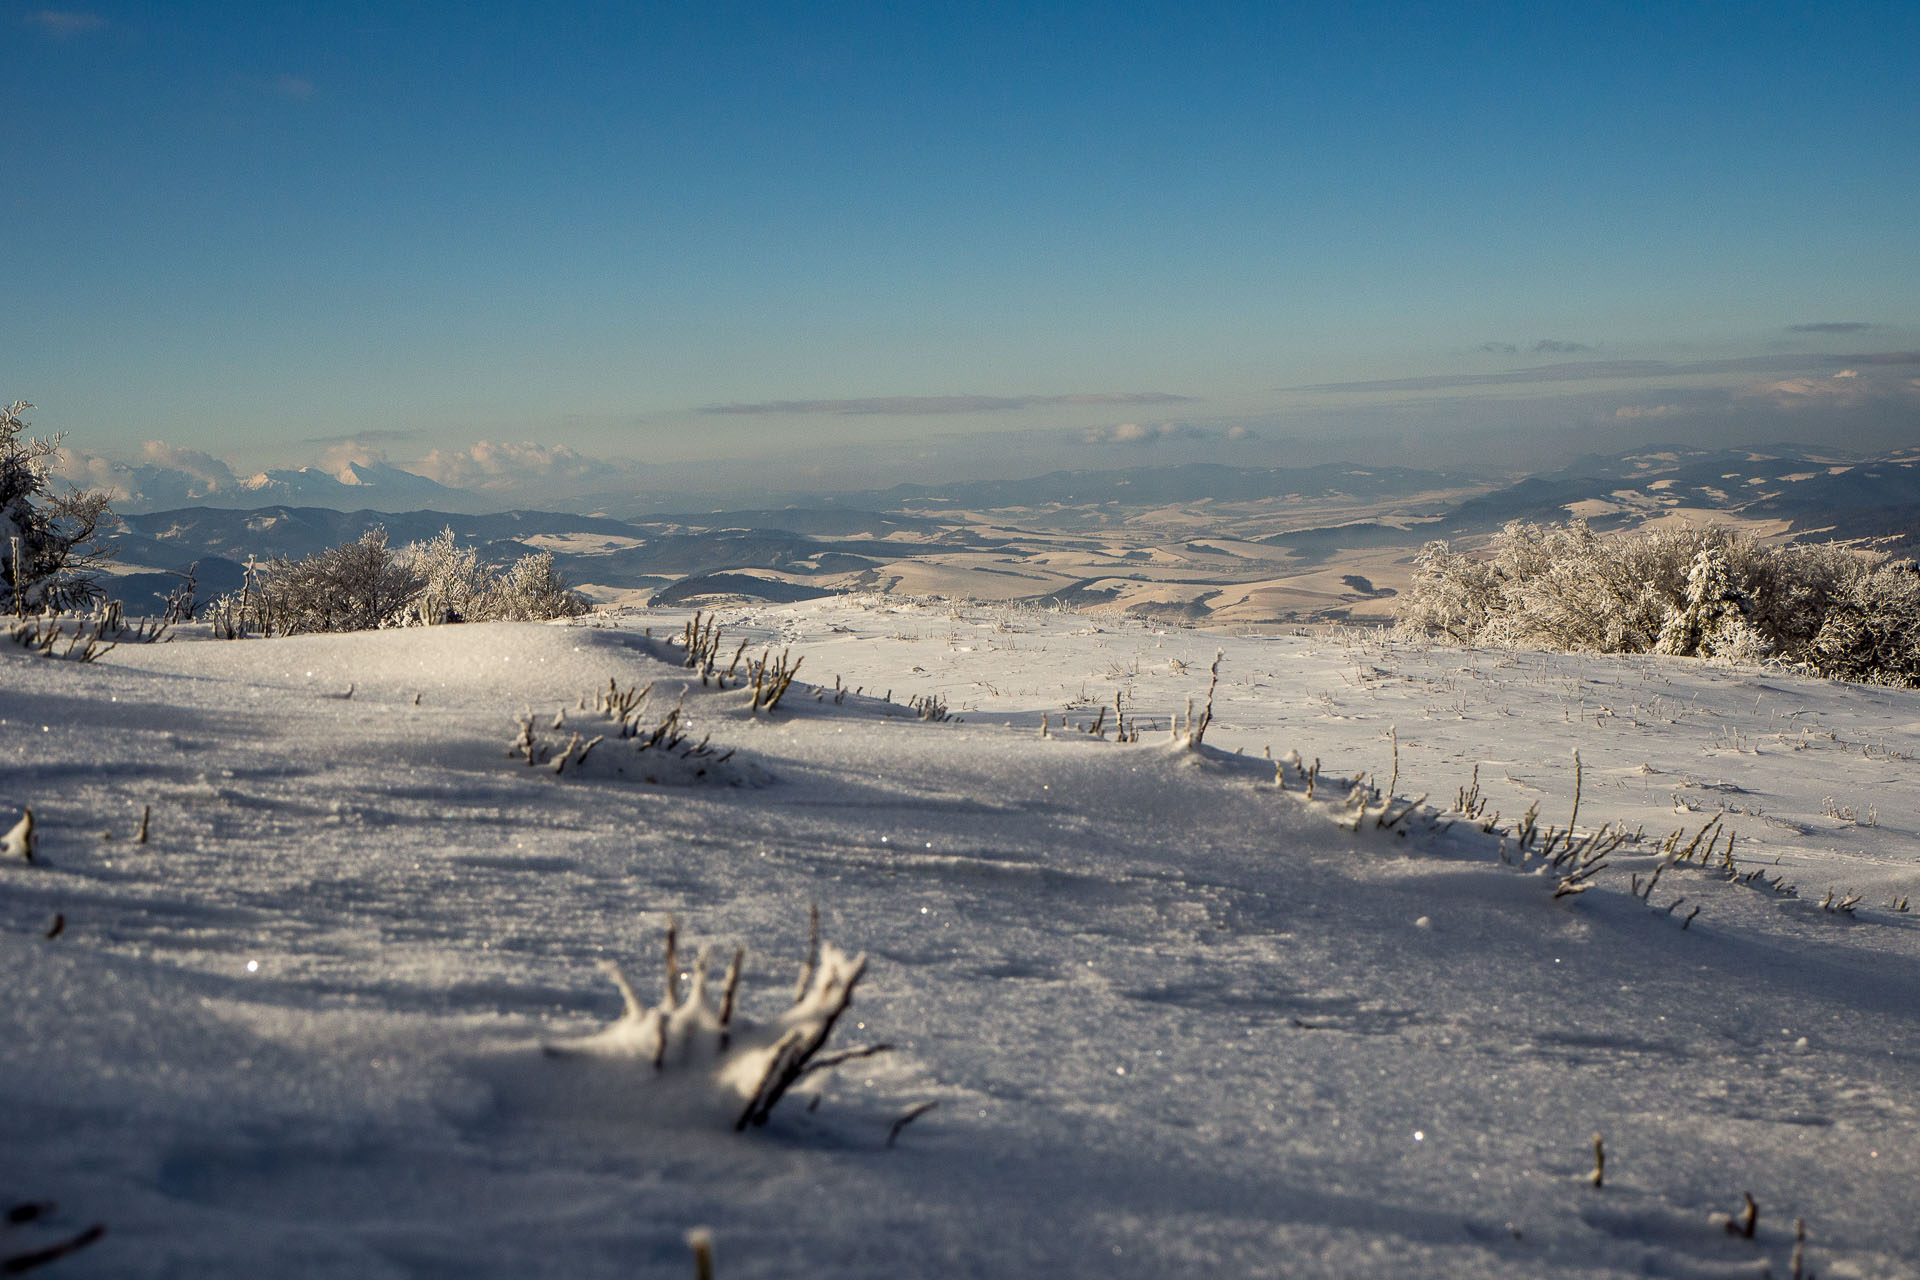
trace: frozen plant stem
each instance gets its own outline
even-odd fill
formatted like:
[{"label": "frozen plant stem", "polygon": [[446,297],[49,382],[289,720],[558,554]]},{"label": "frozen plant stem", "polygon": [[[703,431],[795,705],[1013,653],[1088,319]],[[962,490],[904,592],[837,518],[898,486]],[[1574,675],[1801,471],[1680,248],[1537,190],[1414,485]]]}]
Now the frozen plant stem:
[{"label": "frozen plant stem", "polygon": [[1579,751],[1575,747],[1573,754],[1575,773],[1575,789],[1572,808],[1570,813],[1568,831],[1570,836],[1574,829],[1577,819],[1583,784],[1583,771]]},{"label": "frozen plant stem", "polygon": [[1726,1228],[1729,1234],[1735,1234],[1749,1240],[1754,1238],[1758,1219],[1758,1205],[1750,1193],[1743,1191],[1744,1208],[1739,1218],[1727,1221]]},{"label": "frozen plant stem", "polygon": [[1602,1135],[1596,1132],[1592,1138],[1594,1165],[1590,1178],[1591,1185],[1597,1188],[1604,1187],[1605,1167],[1605,1155]]},{"label": "frozen plant stem", "polygon": [[8,858],[16,858],[28,863],[34,863],[37,844],[35,814],[31,806],[26,806],[18,822],[8,831],[0,845]]},{"label": "frozen plant stem", "polygon": [[695,1266],[695,1280],[713,1280],[712,1232],[703,1226],[687,1232],[687,1242],[693,1254]]},{"label": "frozen plant stem", "polygon": [[[1388,827],[1388,815],[1393,809],[1393,802],[1397,787],[1400,763],[1396,726],[1390,726],[1388,734],[1392,749],[1392,764],[1389,784],[1384,798],[1382,810],[1376,818],[1376,826],[1382,828]],[[1402,812],[1396,822],[1412,811],[1413,805]]]},{"label": "frozen plant stem", "polygon": [[670,915],[665,933],[664,947],[665,993],[669,1006],[679,1006],[680,1000],[677,942],[678,938],[678,926],[677,917]]},{"label": "frozen plant stem", "polygon": [[106,1234],[105,1224],[96,1223],[72,1237],[36,1251],[10,1255],[0,1258],[0,1272],[9,1275],[22,1273],[49,1264],[96,1242]]}]

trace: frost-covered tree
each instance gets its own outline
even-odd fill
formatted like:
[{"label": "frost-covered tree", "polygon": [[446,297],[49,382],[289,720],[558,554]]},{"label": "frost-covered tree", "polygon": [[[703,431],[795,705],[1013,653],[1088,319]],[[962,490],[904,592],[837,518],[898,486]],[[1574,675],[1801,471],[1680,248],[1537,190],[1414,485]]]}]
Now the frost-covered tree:
[{"label": "frost-covered tree", "polygon": [[95,570],[106,554],[94,545],[101,525],[111,514],[107,493],[74,490],[62,495],[51,490],[48,461],[58,449],[59,437],[39,438],[26,435],[29,425],[22,415],[34,406],[20,400],[0,408],[0,604],[14,614],[47,608],[71,609],[101,597]]}]

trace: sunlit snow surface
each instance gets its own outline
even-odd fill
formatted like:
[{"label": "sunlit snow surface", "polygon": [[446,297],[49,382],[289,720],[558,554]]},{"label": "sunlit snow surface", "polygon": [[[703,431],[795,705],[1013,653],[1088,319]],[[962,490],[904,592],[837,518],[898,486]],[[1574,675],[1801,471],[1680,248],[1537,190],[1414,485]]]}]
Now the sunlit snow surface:
[{"label": "sunlit snow surface", "polygon": [[[2,1257],[105,1223],[107,1236],[45,1275],[690,1276],[689,1228],[712,1227],[719,1276],[1789,1275],[1795,1218],[1807,1223],[1806,1266],[1826,1278],[1920,1272],[1913,1206],[1920,1181],[1920,917],[1888,905],[1920,888],[1920,696],[1677,661],[1410,649],[1339,637],[1240,638],[1064,614],[839,600],[724,613],[724,658],[741,638],[803,657],[801,680],[771,717],[692,679],[684,714],[735,767],[712,778],[560,774],[508,757],[519,718],[582,720],[596,691],[651,683],[662,712],[689,682],[668,643],[687,615],[639,613],[575,626],[493,625],[269,641],[122,646],[90,666],[0,648],[0,826],[36,808],[39,861],[0,866],[0,1198],[59,1203],[50,1220],[0,1230]],[[617,1041],[624,1003],[600,963],[615,958],[656,999],[663,927],[677,916],[683,957],[749,948],[741,1016],[767,1026],[791,1007],[813,901],[828,939],[869,964],[833,1044],[895,1047],[814,1076],[761,1127],[737,1134],[687,1064],[545,1048]],[[1433,813],[1351,834],[1336,824],[1348,777],[1388,778],[1399,743],[1399,794],[1444,811],[1473,770],[1504,826],[1537,800],[1542,824],[1566,822],[1580,750],[1582,828],[1620,819],[1656,838],[1727,808],[1741,869],[1783,874],[1797,899],[1673,866],[1644,904],[1628,891],[1658,860],[1622,850],[1587,895],[1555,900],[1554,879],[1503,866],[1498,840]],[[1169,744],[1168,724],[1203,702],[1215,650],[1226,654],[1203,751]],[[1277,787],[1266,749],[1322,763],[1315,804]],[[1724,1230],[1746,1191],[1761,1207],[1754,1240]],[[904,703],[936,694],[963,723],[922,721]],[[1828,889],[1862,895],[1851,916],[1820,907]],[[1607,1149],[1605,1186],[1590,1185],[1596,1131]],[[1114,742],[1115,694],[1140,743]],[[896,1119],[929,1100],[937,1107],[887,1140]]]}]

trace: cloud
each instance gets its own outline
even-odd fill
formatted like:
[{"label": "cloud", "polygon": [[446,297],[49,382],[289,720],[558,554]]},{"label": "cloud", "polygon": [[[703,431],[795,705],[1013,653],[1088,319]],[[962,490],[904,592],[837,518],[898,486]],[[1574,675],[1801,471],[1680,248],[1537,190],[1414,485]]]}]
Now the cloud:
[{"label": "cloud", "polygon": [[1876,327],[1871,323],[1854,321],[1846,322],[1821,322],[1793,324],[1787,326],[1788,331],[1799,333],[1825,333],[1844,334],[1862,332]]},{"label": "cloud", "polygon": [[419,433],[412,430],[391,430],[378,429],[348,434],[305,438],[299,444],[327,446],[348,443],[387,443],[415,439]]},{"label": "cloud", "polygon": [[1794,373],[1822,365],[1896,364],[1920,363],[1920,351],[1874,355],[1835,356],[1796,354],[1748,357],[1678,364],[1659,360],[1601,360],[1566,362],[1495,373],[1446,374],[1394,379],[1321,384],[1287,388],[1292,391],[1346,393],[1425,391],[1461,388],[1603,380],[1667,378],[1677,376],[1777,372]]},{"label": "cloud", "polygon": [[626,474],[612,464],[580,454],[567,446],[522,442],[477,442],[468,448],[456,450],[434,449],[409,469],[445,486],[491,492],[529,485],[569,485]]},{"label": "cloud", "polygon": [[1124,423],[1108,427],[1089,428],[1081,437],[1085,444],[1151,445],[1170,440],[1196,440],[1212,438],[1212,433],[1198,427],[1182,423],[1165,422],[1155,425]]},{"label": "cloud", "polygon": [[385,453],[370,447],[359,438],[347,438],[331,445],[320,453],[318,461],[322,468],[337,478],[346,479],[343,473],[348,466],[370,467],[386,462]]},{"label": "cloud", "polygon": [[205,452],[179,448],[158,440],[150,440],[142,444],[139,461],[145,466],[179,473],[205,484],[209,490],[230,486],[238,479],[226,462]]},{"label": "cloud", "polygon": [[1614,419],[1624,421],[1631,420],[1664,418],[1678,416],[1692,411],[1679,404],[1664,404],[1622,406],[1614,410],[1613,415]]},{"label": "cloud", "polygon": [[1836,357],[1841,363],[1880,366],[1920,364],[1920,351],[1902,351],[1867,354],[1859,354]]},{"label": "cloud", "polygon": [[970,395],[819,400],[792,400],[714,405],[702,408],[701,413],[734,415],[781,414],[896,415],[903,416],[1000,412],[1037,407],[1123,405],[1155,405],[1191,402],[1194,397],[1158,392],[1119,392],[1040,396],[1020,396],[1006,397]]},{"label": "cloud", "polygon": [[308,78],[287,74],[277,76],[274,82],[274,90],[280,96],[289,100],[302,101],[312,98],[316,91],[314,83]]},{"label": "cloud", "polygon": [[52,475],[81,489],[105,491],[123,510],[135,507],[156,508],[191,505],[234,489],[237,476],[224,461],[202,452],[176,448],[158,440],[143,443],[138,460],[132,463],[62,448],[53,456]]},{"label": "cloud", "polygon": [[1228,428],[1225,434],[1226,439],[1233,441],[1242,441],[1258,439],[1259,435],[1250,428],[1243,425],[1235,425]]},{"label": "cloud", "polygon": [[134,482],[127,466],[96,455],[84,454],[61,446],[52,457],[49,472],[52,477],[80,489],[105,491],[115,502],[125,502],[133,494]]},{"label": "cloud", "polygon": [[65,39],[93,33],[106,27],[106,20],[99,15],[85,12],[46,10],[41,10],[25,14],[23,22],[54,38]]},{"label": "cloud", "polygon": [[[1596,349],[1588,344],[1544,337],[1532,343],[1526,350],[1538,354],[1579,354]],[[1478,350],[1491,354],[1516,355],[1521,353],[1522,347],[1516,343],[1503,341],[1490,341],[1481,343]]]},{"label": "cloud", "polygon": [[1826,407],[1849,408],[1872,405],[1896,405],[1920,408],[1920,380],[1887,369],[1870,367],[1865,370],[1848,367],[1826,376],[1807,376],[1757,382],[1741,388],[1737,393],[1742,400],[1763,402],[1779,409],[1795,411]]}]

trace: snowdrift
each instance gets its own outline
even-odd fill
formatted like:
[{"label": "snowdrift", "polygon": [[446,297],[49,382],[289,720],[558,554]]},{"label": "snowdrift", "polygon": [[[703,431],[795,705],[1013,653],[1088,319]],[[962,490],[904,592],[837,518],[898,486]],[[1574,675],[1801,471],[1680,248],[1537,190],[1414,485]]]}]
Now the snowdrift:
[{"label": "snowdrift", "polygon": [[[0,1018],[0,1195],[50,1208],[0,1235],[13,1258],[106,1227],[49,1275],[690,1274],[687,1231],[710,1227],[718,1275],[1790,1275],[1902,1276],[1920,1264],[1908,1219],[1916,1169],[1920,936],[1899,900],[1915,886],[1914,696],[1678,662],[1398,649],[1352,638],[1218,639],[1072,616],[831,601],[730,611],[720,624],[758,651],[804,654],[807,675],[771,713],[744,686],[680,664],[680,613],[571,625],[494,624],[280,640],[125,646],[85,665],[0,650],[0,825],[34,806],[37,858],[0,867],[0,961],[12,977]],[[736,771],[665,778],[592,765],[619,738],[607,705],[651,686],[617,721],[671,730]],[[1181,733],[1217,648],[1225,651],[1203,744]],[[605,735],[577,768],[515,750],[530,731],[550,746]],[[652,1001],[630,974],[675,935]]]}]

